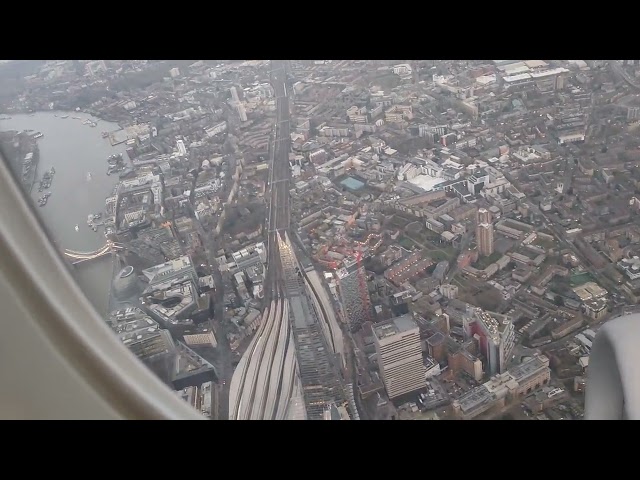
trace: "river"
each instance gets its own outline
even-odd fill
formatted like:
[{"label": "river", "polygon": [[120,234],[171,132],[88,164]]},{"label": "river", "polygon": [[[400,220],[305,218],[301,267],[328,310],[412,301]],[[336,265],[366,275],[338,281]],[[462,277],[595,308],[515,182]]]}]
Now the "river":
[{"label": "river", "polygon": [[[118,130],[118,124],[102,121],[83,113],[73,112],[40,112],[33,115],[12,115],[12,119],[0,121],[0,131],[30,129],[45,134],[38,141],[40,156],[36,178],[40,179],[45,171],[55,166],[55,173],[50,190],[52,194],[45,207],[38,207],[35,200],[42,195],[36,184],[31,195],[34,199],[34,207],[40,215],[52,238],[59,247],[84,252],[94,251],[105,244],[103,229],[93,232],[87,225],[88,214],[103,212],[105,200],[111,193],[118,180],[118,175],[107,176],[107,156],[125,151],[125,144],[111,146],[108,139],[103,139],[100,132]],[[82,290],[101,315],[107,314],[112,268],[112,262],[109,256],[79,265],[72,271]],[[87,118],[97,122],[97,128],[82,124]],[[75,225],[79,225],[79,231],[75,231]],[[62,115],[70,115],[65,120]],[[80,116],[81,120],[71,118]]]}]

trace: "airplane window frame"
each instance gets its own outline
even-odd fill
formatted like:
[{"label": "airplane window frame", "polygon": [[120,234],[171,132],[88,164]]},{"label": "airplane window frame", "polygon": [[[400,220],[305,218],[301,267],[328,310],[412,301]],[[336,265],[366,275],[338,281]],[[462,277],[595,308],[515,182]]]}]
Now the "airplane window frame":
[{"label": "airplane window frame", "polygon": [[[0,285],[9,286],[0,293],[3,300],[14,303],[25,315],[20,318],[4,318],[4,322],[13,322],[12,329],[38,331],[48,342],[52,350],[42,349],[27,362],[15,361],[12,369],[22,365],[26,370],[20,378],[27,378],[34,369],[47,369],[45,362],[38,362],[45,350],[53,352],[48,361],[63,364],[70,377],[74,377],[77,392],[68,392],[69,401],[83,401],[83,388],[98,396],[105,404],[95,403],[95,418],[146,419],[206,419],[177,396],[123,345],[117,339],[80,289],[52,242],[43,224],[21,188],[0,150],[0,273]],[[44,398],[39,402],[48,402],[46,391],[56,387],[56,378],[51,378],[41,387]],[[15,418],[15,413],[10,413],[5,401],[0,397],[0,418]],[[59,418],[63,410],[52,404],[44,414],[46,418]],[[4,334],[0,340],[0,350],[13,339]],[[16,374],[9,369],[0,369],[0,378]],[[30,411],[22,411],[19,418],[29,418]],[[41,419],[43,415],[40,410],[35,416]]]}]

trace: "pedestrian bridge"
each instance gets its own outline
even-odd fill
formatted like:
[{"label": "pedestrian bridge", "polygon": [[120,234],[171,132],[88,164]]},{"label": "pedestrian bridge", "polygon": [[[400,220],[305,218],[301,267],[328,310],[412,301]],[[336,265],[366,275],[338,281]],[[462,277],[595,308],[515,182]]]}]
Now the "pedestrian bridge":
[{"label": "pedestrian bridge", "polygon": [[108,240],[104,246],[92,252],[82,252],[66,249],[63,252],[64,256],[75,265],[81,263],[97,259],[123,249],[124,248],[121,244]]}]

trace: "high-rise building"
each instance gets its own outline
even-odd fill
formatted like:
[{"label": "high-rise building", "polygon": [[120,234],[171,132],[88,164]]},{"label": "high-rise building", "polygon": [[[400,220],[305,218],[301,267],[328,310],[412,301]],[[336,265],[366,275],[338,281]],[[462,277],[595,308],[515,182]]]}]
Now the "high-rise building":
[{"label": "high-rise building", "polygon": [[465,339],[476,338],[479,343],[479,348],[486,360],[486,371],[491,375],[505,372],[515,344],[515,330],[512,321],[505,316],[500,315],[499,319],[479,308],[469,310],[463,318],[463,322]]},{"label": "high-rise building", "polygon": [[143,275],[148,279],[149,287],[154,287],[163,284],[179,283],[188,280],[192,280],[194,284],[198,285],[198,276],[190,257],[186,255],[149,268],[142,271]]},{"label": "high-rise building", "polygon": [[337,272],[339,280],[339,290],[346,320],[350,330],[354,331],[358,329],[371,315],[372,306],[366,282],[366,273],[364,267],[359,267],[352,271],[345,268]]},{"label": "high-rise building", "polygon": [[482,256],[487,256],[491,255],[494,251],[494,229],[492,223],[479,223],[476,228],[476,239],[478,247],[479,254]]},{"label": "high-rise building", "polygon": [[239,96],[237,90],[235,86],[231,86],[233,87],[230,87],[230,92],[232,97],[232,101],[235,102],[239,102]]},{"label": "high-rise building", "polygon": [[445,298],[449,299],[453,299],[457,298],[459,291],[458,286],[451,284],[444,284],[440,285],[440,292]]},{"label": "high-rise building", "polygon": [[183,140],[177,140],[177,146],[178,152],[180,156],[185,156],[187,152],[186,147]]},{"label": "high-rise building", "polygon": [[240,101],[238,92],[236,86],[230,87],[231,100],[230,104],[237,112],[241,121],[246,123],[247,119],[246,111],[244,105]]},{"label": "high-rise building", "polygon": [[478,224],[487,223],[492,223],[492,216],[490,211],[484,208],[480,208],[477,213],[477,222]]},{"label": "high-rise building", "polygon": [[246,110],[243,104],[239,102],[236,105],[236,109],[238,113],[239,117],[242,122],[246,122],[247,120]]},{"label": "high-rise building", "polygon": [[418,325],[409,313],[374,326],[373,331],[380,373],[388,394],[389,398],[394,398],[426,387],[426,369],[423,360],[419,329]]}]

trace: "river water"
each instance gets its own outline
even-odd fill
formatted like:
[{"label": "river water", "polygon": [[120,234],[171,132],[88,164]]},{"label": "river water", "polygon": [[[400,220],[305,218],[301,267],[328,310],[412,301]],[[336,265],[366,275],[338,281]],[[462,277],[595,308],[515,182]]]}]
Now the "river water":
[{"label": "river water", "polygon": [[[34,207],[42,219],[56,245],[63,248],[84,252],[94,251],[105,244],[103,229],[93,232],[87,225],[88,214],[103,212],[105,199],[109,196],[118,180],[118,175],[107,176],[107,156],[125,151],[125,144],[111,146],[108,139],[103,139],[100,132],[118,130],[118,124],[102,121],[83,113],[69,112],[40,112],[33,115],[12,115],[12,119],[0,121],[0,131],[33,129],[44,134],[38,141],[40,156],[36,179],[41,178],[43,173],[55,166],[55,173],[50,190],[52,194],[44,208],[39,206],[34,201],[43,194],[38,191],[38,184],[34,185],[33,191]],[[81,288],[100,314],[104,315],[108,308],[108,300],[112,270],[112,259],[108,256],[101,259],[83,263],[75,268],[73,273]],[[87,118],[97,122],[97,128],[82,124]],[[62,120],[61,115],[70,115]],[[81,120],[71,118],[80,116]],[[77,223],[79,231],[74,230]]]}]

